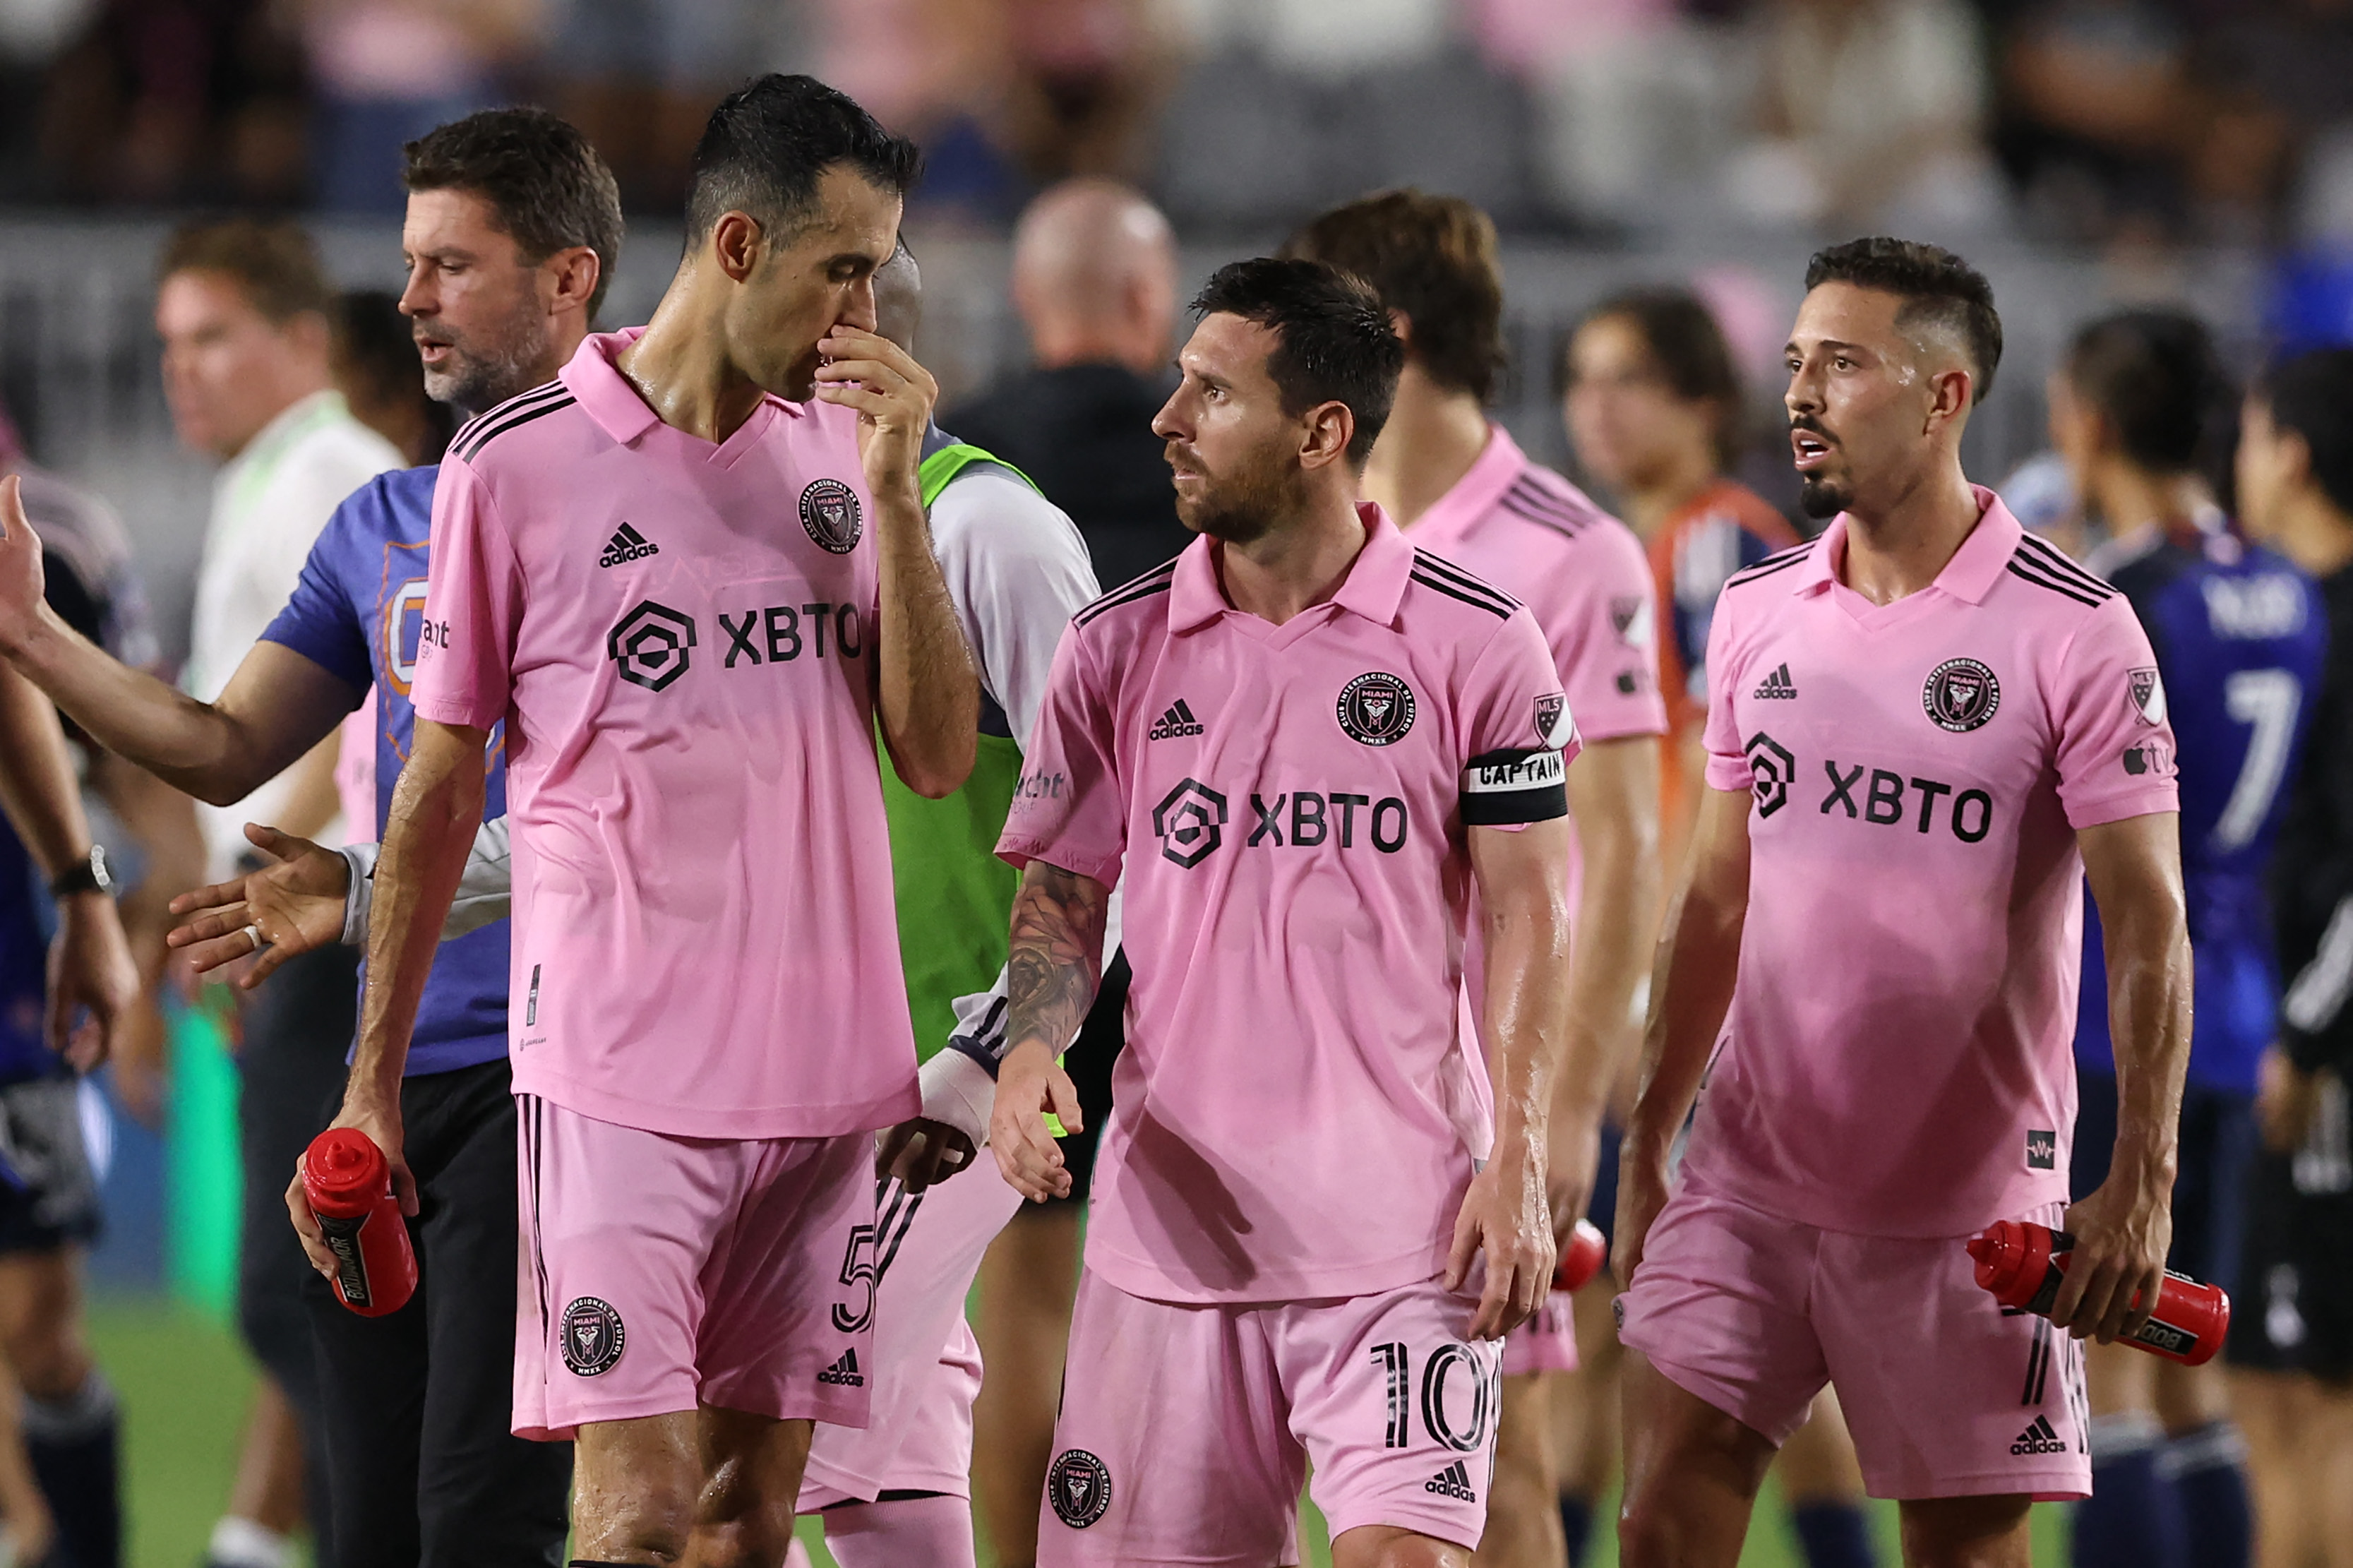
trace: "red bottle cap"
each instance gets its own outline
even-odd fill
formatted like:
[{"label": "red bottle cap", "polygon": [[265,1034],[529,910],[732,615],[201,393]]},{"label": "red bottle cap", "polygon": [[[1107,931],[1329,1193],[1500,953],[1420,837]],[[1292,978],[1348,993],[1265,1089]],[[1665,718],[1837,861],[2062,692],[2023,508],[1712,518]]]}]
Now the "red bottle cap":
[{"label": "red bottle cap", "polygon": [[1607,1261],[1608,1245],[1600,1231],[1588,1221],[1579,1218],[1567,1244],[1561,1250],[1553,1280],[1553,1288],[1557,1290],[1573,1291],[1581,1289],[1598,1275]]},{"label": "red bottle cap", "polygon": [[307,1149],[303,1158],[302,1173],[306,1194],[314,1212],[343,1217],[355,1217],[364,1214],[390,1192],[389,1163],[370,1138],[354,1128],[335,1128],[321,1133]]},{"label": "red bottle cap", "polygon": [[2021,1309],[2028,1305],[2043,1281],[2051,1257],[2052,1232],[2045,1226],[2007,1219],[1997,1223],[1965,1244],[1975,1263],[1975,1283],[1992,1293],[2003,1305]]}]

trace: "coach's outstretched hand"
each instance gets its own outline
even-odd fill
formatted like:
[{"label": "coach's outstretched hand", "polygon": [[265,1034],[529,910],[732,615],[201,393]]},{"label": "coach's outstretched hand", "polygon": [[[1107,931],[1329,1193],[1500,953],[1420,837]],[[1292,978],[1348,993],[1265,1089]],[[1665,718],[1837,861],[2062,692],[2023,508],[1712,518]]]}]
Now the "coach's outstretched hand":
[{"label": "coach's outstretched hand", "polygon": [[2076,1239],[2064,1278],[2049,1314],[2051,1321],[2079,1338],[2095,1337],[2105,1344],[2138,1329],[2149,1317],[2162,1282],[2171,1237],[2170,1184],[2127,1181],[2120,1172],[2067,1211],[2063,1227]]},{"label": "coach's outstretched hand", "polygon": [[169,911],[185,921],[166,934],[167,946],[185,950],[193,968],[201,974],[252,955],[256,962],[234,982],[240,989],[253,989],[288,959],[340,942],[344,928],[350,869],[343,857],[311,841],[260,825],[248,824],[243,830],[249,842],[274,863],[259,871],[186,892],[172,900]]},{"label": "coach's outstretched hand", "polygon": [[902,489],[911,499],[917,497],[917,471],[937,392],[936,382],[903,348],[872,331],[840,323],[817,345],[826,360],[816,372],[816,397],[857,410],[861,416],[859,436],[862,465],[870,491],[878,498]]},{"label": "coach's outstretched hand", "polygon": [[0,479],[0,653],[12,653],[21,649],[37,626],[44,606],[45,579],[41,544],[22,507],[20,478],[12,475]]},{"label": "coach's outstretched hand", "polygon": [[1547,1298],[1556,1260],[1556,1247],[1547,1187],[1546,1162],[1541,1151],[1508,1147],[1501,1136],[1491,1158],[1472,1182],[1458,1217],[1445,1279],[1448,1290],[1461,1290],[1472,1276],[1473,1262],[1483,1254],[1487,1265],[1480,1301],[1465,1334],[1471,1339],[1499,1339],[1535,1314]]}]

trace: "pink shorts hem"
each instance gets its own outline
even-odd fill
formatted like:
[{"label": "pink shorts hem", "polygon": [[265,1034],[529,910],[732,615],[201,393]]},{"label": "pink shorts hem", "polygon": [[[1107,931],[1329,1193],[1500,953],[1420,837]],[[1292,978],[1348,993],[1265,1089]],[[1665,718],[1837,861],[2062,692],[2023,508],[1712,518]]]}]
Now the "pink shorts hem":
[{"label": "pink shorts hem", "polygon": [[1408,1530],[1475,1552],[1482,1531],[1466,1534],[1461,1521],[1419,1515],[1412,1510],[1392,1507],[1352,1510],[1345,1507],[1324,1512],[1328,1538],[1335,1542],[1352,1529],[1372,1526]]},{"label": "pink shorts hem", "polygon": [[689,1412],[697,1407],[691,1394],[682,1404],[676,1396],[656,1394],[638,1398],[593,1404],[586,1408],[576,1407],[551,1414],[560,1418],[543,1425],[513,1426],[513,1436],[533,1441],[560,1442],[575,1440],[580,1426],[624,1421]]},{"label": "pink shorts hem", "polygon": [[1762,1436],[1778,1450],[1804,1421],[1804,1411],[1797,1422],[1788,1424],[1778,1431],[1770,1418],[1761,1418],[1754,1402],[1743,1401],[1733,1386],[1669,1359],[1637,1342],[1636,1336],[1624,1337],[1626,1347],[1645,1356],[1661,1374],[1680,1388]]}]

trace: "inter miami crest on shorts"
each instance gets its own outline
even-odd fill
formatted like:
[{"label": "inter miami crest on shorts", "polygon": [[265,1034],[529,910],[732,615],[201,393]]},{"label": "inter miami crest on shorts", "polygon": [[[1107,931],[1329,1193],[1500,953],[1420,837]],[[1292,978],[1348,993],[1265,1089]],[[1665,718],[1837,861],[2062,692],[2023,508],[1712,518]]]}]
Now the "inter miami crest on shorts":
[{"label": "inter miami crest on shorts", "polygon": [[799,516],[811,539],[822,548],[835,554],[848,554],[862,537],[861,506],[854,491],[841,480],[823,477],[809,483],[803,490],[798,502]]},{"label": "inter miami crest on shorts", "polygon": [[1335,706],[1340,727],[1352,739],[1368,746],[1387,746],[1404,737],[1414,722],[1416,709],[1414,695],[1401,678],[1384,672],[1367,672],[1346,682]]},{"label": "inter miami crest on shorts", "polygon": [[609,1303],[594,1297],[581,1297],[572,1301],[565,1309],[560,1325],[561,1352],[565,1366],[577,1376],[595,1377],[610,1370],[622,1356],[627,1334],[620,1315]]},{"label": "inter miami crest on shorts", "polygon": [[1072,1529],[1084,1529],[1101,1521],[1112,1501],[1112,1483],[1108,1468],[1096,1455],[1082,1449],[1066,1449],[1056,1458],[1049,1472],[1047,1496],[1058,1520]]}]

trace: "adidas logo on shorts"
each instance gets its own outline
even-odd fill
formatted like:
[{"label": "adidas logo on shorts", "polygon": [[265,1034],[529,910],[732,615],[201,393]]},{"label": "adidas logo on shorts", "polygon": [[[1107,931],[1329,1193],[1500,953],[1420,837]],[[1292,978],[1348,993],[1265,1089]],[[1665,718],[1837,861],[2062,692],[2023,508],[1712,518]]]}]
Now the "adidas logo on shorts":
[{"label": "adidas logo on shorts", "polygon": [[2021,1433],[2010,1450],[2012,1455],[2019,1456],[2065,1453],[2067,1449],[2065,1443],[2060,1439],[2045,1415],[2038,1415],[2035,1421]]},{"label": "adidas logo on shorts", "polygon": [[830,1367],[818,1374],[817,1381],[826,1384],[858,1387],[863,1387],[866,1381],[859,1368],[854,1347],[847,1350]]},{"label": "adidas logo on shorts", "polygon": [[1477,1495],[1471,1486],[1465,1465],[1458,1459],[1425,1483],[1425,1491],[1465,1502],[1477,1502]]},{"label": "adidas logo on shorts", "polygon": [[659,546],[648,541],[630,524],[624,521],[608,542],[598,560],[600,567],[607,568],[658,553]]},{"label": "adidas logo on shorts", "polygon": [[1798,693],[1787,664],[1783,663],[1768,675],[1754,690],[1753,697],[1761,700],[1794,699]]},{"label": "adidas logo on shorts", "polygon": [[1198,721],[1185,700],[1179,699],[1148,729],[1147,739],[1153,741],[1198,736],[1205,733],[1205,727]]}]

